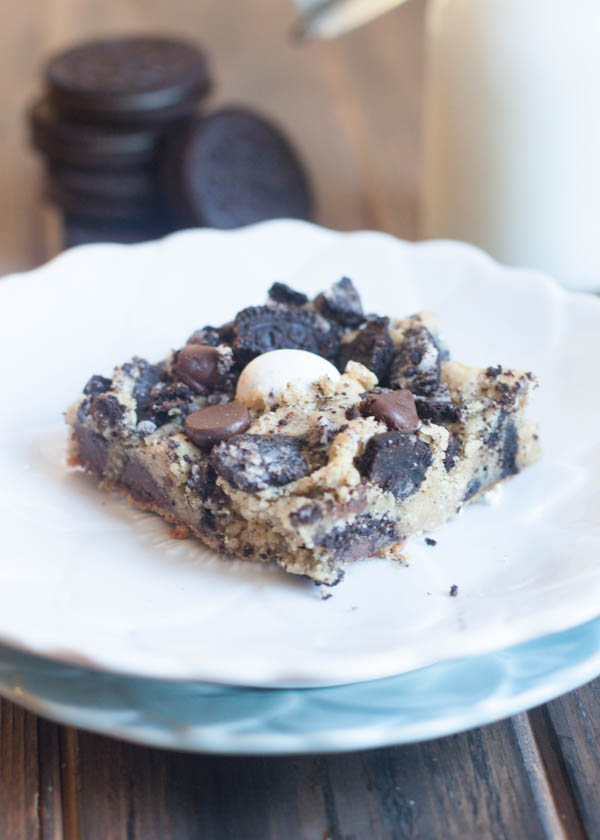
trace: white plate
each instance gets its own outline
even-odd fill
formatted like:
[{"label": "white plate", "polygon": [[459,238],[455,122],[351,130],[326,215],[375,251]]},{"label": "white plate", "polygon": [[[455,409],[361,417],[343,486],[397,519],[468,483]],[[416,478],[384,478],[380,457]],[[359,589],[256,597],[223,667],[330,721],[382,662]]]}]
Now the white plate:
[{"label": "white plate", "polygon": [[[600,354],[600,300],[567,293],[537,273],[503,268],[475,249],[455,243],[408,244],[378,233],[342,234],[283,220],[232,232],[188,231],[145,246],[96,245],[74,249],[38,270],[0,282],[0,341],[2,412],[0,419],[0,638],[7,643],[52,658],[137,675],[263,686],[338,684],[383,677],[449,659],[495,650],[578,624],[600,613],[600,445],[598,361]],[[277,278],[314,293],[343,274],[351,275],[361,290],[368,310],[404,315],[425,307],[438,313],[454,358],[479,365],[502,364],[534,370],[542,385],[532,413],[541,423],[544,460],[509,483],[499,507],[473,506],[435,535],[439,545],[430,548],[419,538],[410,549],[410,568],[375,560],[357,563],[327,601],[320,600],[318,588],[278,569],[222,560],[195,541],[171,541],[160,518],[144,514],[97,490],[90,479],[65,467],[61,413],[92,373],[109,373],[114,365],[137,353],[157,360],[200,325],[228,320],[239,307],[263,300],[267,287]],[[447,595],[452,584],[460,587],[457,599]]]}]

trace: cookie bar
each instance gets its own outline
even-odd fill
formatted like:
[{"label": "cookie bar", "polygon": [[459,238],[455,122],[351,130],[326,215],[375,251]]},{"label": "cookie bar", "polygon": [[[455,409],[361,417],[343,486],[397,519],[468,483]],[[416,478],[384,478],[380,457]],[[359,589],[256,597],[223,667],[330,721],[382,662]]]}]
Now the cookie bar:
[{"label": "cookie bar", "polygon": [[435,529],[491,487],[520,471],[539,457],[538,434],[524,412],[536,383],[532,373],[492,366],[482,370],[450,360],[433,315],[424,312],[401,319],[365,314],[357,290],[346,277],[313,300],[279,282],[271,288],[267,305],[243,309],[229,325],[199,329],[183,347],[155,365],[137,357],[115,369],[110,378],[94,375],[65,416],[70,427],[69,460],[96,476],[105,489],[118,492],[140,508],[158,513],[174,526],[174,536],[193,535],[224,554],[259,562],[275,561],[286,570],[328,585],[339,582],[349,562],[374,555],[399,557],[408,538]]}]

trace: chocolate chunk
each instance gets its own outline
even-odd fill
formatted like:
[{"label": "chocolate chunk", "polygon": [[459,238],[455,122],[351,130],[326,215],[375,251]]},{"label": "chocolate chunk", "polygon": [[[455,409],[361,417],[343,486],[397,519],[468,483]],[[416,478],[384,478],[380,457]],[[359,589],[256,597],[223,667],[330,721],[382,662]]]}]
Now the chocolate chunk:
[{"label": "chocolate chunk", "polygon": [[87,429],[78,423],[74,425],[74,433],[79,449],[79,454],[82,464],[86,469],[101,475],[106,465],[107,459],[108,444],[102,436]]},{"label": "chocolate chunk", "polygon": [[93,375],[88,381],[83,389],[83,393],[89,396],[107,392],[112,386],[112,381],[109,379],[100,375]]},{"label": "chocolate chunk", "polygon": [[169,499],[146,467],[137,461],[132,460],[126,463],[120,477],[120,483],[124,488],[128,490],[132,497],[138,502],[155,505],[162,508],[170,504]]},{"label": "chocolate chunk", "polygon": [[466,502],[473,498],[477,492],[481,489],[481,482],[478,478],[474,478],[469,481],[463,499]]},{"label": "chocolate chunk", "polygon": [[317,533],[314,538],[315,544],[326,549],[338,559],[348,561],[372,555],[376,550],[395,543],[399,541],[395,523],[386,517],[378,518],[370,514],[361,514],[353,522],[326,532]]},{"label": "chocolate chunk", "polygon": [[392,387],[407,388],[416,394],[431,395],[437,390],[440,382],[440,350],[436,340],[429,330],[423,325],[407,328],[403,335],[402,342],[396,349],[390,371],[390,383]]},{"label": "chocolate chunk", "polygon": [[282,486],[305,476],[308,472],[308,467],[301,453],[302,446],[300,440],[294,437],[280,434],[266,435],[242,434],[214,448],[211,454],[211,461],[216,471],[233,486],[247,492],[256,492],[271,487]]},{"label": "chocolate chunk", "polygon": [[202,459],[192,465],[187,483],[187,487],[195,493],[201,500],[205,501],[212,493],[215,487],[217,477],[215,471],[210,462],[206,459]]},{"label": "chocolate chunk", "polygon": [[343,371],[350,360],[359,362],[375,373],[380,383],[385,381],[394,352],[393,343],[388,331],[389,317],[374,317],[358,333],[356,337],[350,342],[341,344],[339,356],[339,369]]},{"label": "chocolate chunk", "polygon": [[460,442],[458,440],[454,435],[450,434],[447,448],[444,459],[444,465],[446,472],[449,472],[455,465],[457,459],[460,454],[461,448]]},{"label": "chocolate chunk", "polygon": [[175,368],[175,373],[178,378],[198,393],[205,393],[206,388],[216,385],[223,381],[232,362],[230,351],[228,356],[219,352],[217,348],[211,346],[199,344],[188,344],[178,352]]},{"label": "chocolate chunk", "polygon": [[98,416],[109,426],[118,426],[122,421],[127,408],[118,400],[114,394],[102,393],[93,397],[90,408],[93,413]]},{"label": "chocolate chunk", "polygon": [[308,301],[308,297],[304,293],[298,292],[293,289],[286,284],[279,282],[273,283],[268,292],[269,300],[289,306],[294,306],[299,307],[305,305]]},{"label": "chocolate chunk", "polygon": [[46,70],[46,79],[51,100],[62,113],[74,113],[78,118],[126,121],[142,120],[147,117],[156,122],[163,118],[190,112],[197,98],[205,94],[211,86],[207,63],[204,53],[191,43],[168,38],[142,36],[89,41],[62,52],[50,61]]},{"label": "chocolate chunk", "polygon": [[344,277],[315,299],[315,307],[325,317],[333,320],[345,327],[356,328],[366,320],[360,296],[349,277]]},{"label": "chocolate chunk", "polygon": [[397,501],[402,501],[417,491],[424,478],[427,469],[433,461],[433,456],[428,446],[414,435],[397,431],[393,431],[373,436],[368,442],[364,452],[356,461],[358,469],[363,477],[393,494]]},{"label": "chocolate chunk", "polygon": [[372,416],[386,423],[389,429],[408,432],[412,432],[416,430],[419,424],[419,420],[415,406],[415,401],[411,392],[407,390],[399,390],[386,393],[369,393],[362,404],[362,411],[365,416]]},{"label": "chocolate chunk", "polygon": [[185,433],[190,440],[201,448],[207,449],[220,442],[245,431],[250,426],[250,415],[247,408],[243,405],[234,401],[227,403],[203,408],[188,415],[185,420],[184,429]]},{"label": "chocolate chunk", "polygon": [[421,420],[428,420],[436,424],[451,424],[459,421],[461,415],[460,408],[453,402],[447,385],[442,382],[436,392],[429,396],[415,394],[415,402],[418,415]]},{"label": "chocolate chunk", "polygon": [[300,349],[315,353],[334,362],[339,348],[339,331],[311,311],[299,309],[282,309],[264,306],[246,308],[237,314],[234,324],[235,338],[233,344],[234,353],[237,362],[244,365],[259,354],[278,349],[287,348]]}]

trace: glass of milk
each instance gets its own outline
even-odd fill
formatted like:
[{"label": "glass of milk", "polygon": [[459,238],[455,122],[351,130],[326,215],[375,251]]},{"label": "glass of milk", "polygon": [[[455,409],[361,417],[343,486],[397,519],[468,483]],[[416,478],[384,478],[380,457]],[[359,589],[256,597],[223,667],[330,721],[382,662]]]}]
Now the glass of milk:
[{"label": "glass of milk", "polygon": [[568,287],[600,291],[600,0],[430,0],[427,15],[427,77],[425,95],[425,115],[422,232],[425,237],[461,239],[476,244],[506,263],[544,269]]}]

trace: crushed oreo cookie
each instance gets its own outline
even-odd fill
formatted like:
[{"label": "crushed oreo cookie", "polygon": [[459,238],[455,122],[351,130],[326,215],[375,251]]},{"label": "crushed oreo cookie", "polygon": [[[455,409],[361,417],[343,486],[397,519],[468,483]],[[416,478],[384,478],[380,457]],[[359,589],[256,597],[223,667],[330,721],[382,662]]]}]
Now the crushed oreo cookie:
[{"label": "crushed oreo cookie", "polygon": [[214,469],[208,459],[204,458],[192,464],[186,486],[202,500],[205,501],[212,493],[215,487],[217,477]]},{"label": "crushed oreo cookie", "polygon": [[428,446],[414,435],[397,431],[393,431],[373,436],[368,442],[363,454],[356,459],[357,466],[362,476],[386,491],[391,492],[398,502],[406,499],[418,490],[424,478],[426,471],[433,461],[433,456]]},{"label": "crushed oreo cookie", "polygon": [[95,416],[100,418],[107,426],[112,427],[119,426],[122,422],[127,408],[121,403],[115,395],[108,393],[100,393],[93,397],[90,406],[90,410]]},{"label": "crushed oreo cookie", "polygon": [[177,416],[185,416],[193,406],[194,393],[189,386],[182,382],[169,383],[161,381],[152,388],[145,403],[138,410],[138,420],[150,420],[158,426],[162,425]]},{"label": "crushed oreo cookie", "polygon": [[314,538],[315,545],[325,548],[335,556],[347,561],[370,556],[378,549],[398,542],[398,535],[394,521],[385,516],[380,518],[369,514],[363,514],[356,517],[353,522],[341,526],[330,531],[317,533]]},{"label": "crushed oreo cookie", "polygon": [[93,375],[88,381],[83,389],[83,393],[89,396],[93,396],[108,391],[112,386],[112,380],[100,375]]},{"label": "crushed oreo cookie", "polygon": [[404,332],[401,344],[396,348],[390,371],[390,384],[396,388],[407,388],[416,394],[431,395],[437,390],[440,382],[440,349],[436,340],[429,330],[422,324],[409,328]]},{"label": "crushed oreo cookie", "polygon": [[446,472],[450,472],[455,465],[461,451],[461,447],[460,443],[456,437],[450,433],[447,447],[444,459],[444,465]]},{"label": "crushed oreo cookie", "polygon": [[318,296],[314,302],[315,308],[325,317],[338,323],[344,327],[351,328],[356,328],[366,320],[360,296],[352,282],[348,277],[344,277]]},{"label": "crushed oreo cookie", "polygon": [[450,597],[457,597],[458,595],[458,587],[456,584],[452,584],[450,588],[449,593]]},{"label": "crushed oreo cookie", "polygon": [[453,402],[447,385],[443,382],[434,393],[428,396],[417,394],[414,395],[417,413],[421,420],[427,420],[438,425],[446,423],[451,424],[459,421],[461,416],[460,408]]},{"label": "crushed oreo cookie", "polygon": [[338,366],[342,372],[345,368],[347,363],[351,360],[361,363],[377,375],[380,385],[386,381],[388,370],[394,354],[393,342],[389,334],[389,317],[374,317],[368,321],[364,327],[360,329],[355,337],[349,342],[341,343],[340,348]]},{"label": "crushed oreo cookie", "polygon": [[304,350],[322,356],[331,361],[336,361],[339,345],[339,328],[312,312],[298,308],[290,309],[262,306],[247,308],[238,313],[234,322],[234,335],[233,346],[235,358],[238,365],[244,365],[260,354],[274,350],[287,348]]},{"label": "crushed oreo cookie", "polygon": [[480,479],[474,478],[469,481],[463,499],[466,502],[473,498],[480,490],[482,485]]},{"label": "crushed oreo cookie", "polygon": [[304,293],[298,292],[293,289],[286,284],[281,282],[274,282],[268,291],[268,296],[271,301],[288,306],[294,306],[299,307],[305,305],[308,301],[308,297]]},{"label": "crushed oreo cookie", "polygon": [[217,473],[221,476],[232,486],[247,492],[256,492],[272,487],[282,486],[305,476],[308,472],[308,466],[301,453],[302,445],[298,438],[279,434],[267,435],[241,434],[213,448],[211,455],[211,462]]}]

